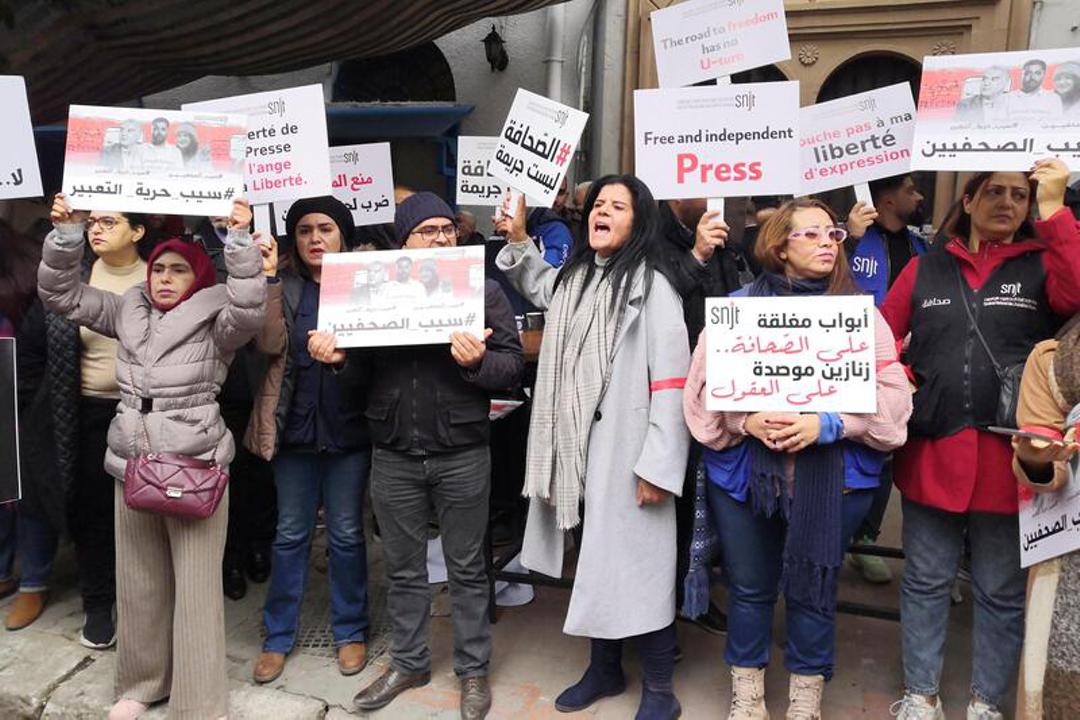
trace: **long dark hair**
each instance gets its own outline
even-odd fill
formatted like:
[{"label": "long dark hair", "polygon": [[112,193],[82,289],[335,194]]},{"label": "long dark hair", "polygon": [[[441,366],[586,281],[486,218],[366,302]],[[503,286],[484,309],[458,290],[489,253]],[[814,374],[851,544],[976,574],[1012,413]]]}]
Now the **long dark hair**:
[{"label": "long dark hair", "polygon": [[[786,248],[789,241],[788,237],[793,230],[793,216],[798,210],[817,209],[826,213],[834,226],[840,224],[836,213],[826,204],[814,198],[801,197],[783,203],[779,208],[760,228],[755,253],[757,260],[764,269],[778,275],[784,275],[785,262],[780,256]],[[861,291],[852,277],[843,243],[839,243],[834,267],[829,276],[826,294],[833,295],[861,294]]]},{"label": "long dark hair", "polygon": [[[965,241],[970,240],[971,229],[971,216],[963,207],[963,198],[973,200],[978,193],[998,171],[989,171],[976,174],[965,184],[961,198],[950,209],[946,216],[947,220],[942,229],[947,238],[960,238]],[[1037,234],[1031,219],[1032,211],[1034,207],[1037,185],[1029,173],[1023,173],[1029,183],[1029,206],[1027,216],[1014,234],[1014,242],[1036,238]]]},{"label": "long dark hair", "polygon": [[611,257],[603,269],[603,276],[609,278],[613,289],[611,310],[628,302],[634,273],[644,263],[645,270],[643,294],[646,298],[651,290],[653,270],[661,269],[659,257],[659,239],[660,227],[658,206],[648,187],[639,179],[632,174],[616,175],[612,174],[603,177],[593,182],[584,202],[580,224],[580,240],[576,242],[568,258],[560,270],[554,285],[555,289],[574,272],[581,268],[585,271],[585,286],[591,280],[596,268],[594,260],[596,253],[589,243],[589,216],[603,187],[610,185],[622,185],[631,193],[633,217],[630,237]]}]

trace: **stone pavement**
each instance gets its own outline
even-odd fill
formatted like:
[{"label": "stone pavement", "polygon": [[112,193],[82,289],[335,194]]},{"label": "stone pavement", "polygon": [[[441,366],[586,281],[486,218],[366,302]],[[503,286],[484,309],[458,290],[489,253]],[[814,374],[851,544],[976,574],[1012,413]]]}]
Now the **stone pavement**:
[{"label": "stone pavement", "polygon": [[[229,717],[233,720],[342,720],[350,716],[352,696],[387,667],[385,602],[378,541],[370,543],[372,588],[373,654],[379,655],[361,675],[346,679],[338,673],[328,641],[325,564],[317,550],[301,627],[302,646],[292,653],[282,678],[268,686],[255,686],[249,678],[260,644],[262,599],[266,585],[251,585],[248,596],[240,602],[226,601],[229,669],[232,684]],[[84,719],[103,718],[112,701],[112,677],[116,653],[84,650],[77,641],[82,619],[70,551],[63,552],[56,573],[57,595],[42,618],[30,628],[12,633],[0,630],[0,718]],[[554,711],[553,697],[578,679],[588,660],[588,642],[561,633],[569,593],[556,589],[540,589],[536,600],[526,607],[501,610],[493,630],[494,654],[491,679],[494,693],[493,720],[530,720],[579,717],[609,720],[633,718],[640,692],[639,667],[633,649],[626,652],[627,692],[570,717]],[[900,628],[893,622],[840,615],[836,675],[825,691],[825,719],[889,718],[888,706],[901,695]],[[723,659],[723,639],[679,623],[679,637],[685,659],[676,667],[676,690],[688,719],[726,717],[730,685]],[[384,710],[369,716],[373,719],[457,718],[457,682],[452,670],[452,646],[446,587],[436,585],[432,619],[433,681],[428,687],[407,692]],[[965,587],[965,602],[953,610],[943,691],[948,720],[964,718],[970,669],[970,591]],[[782,665],[783,607],[776,614],[772,661],[767,674],[768,703],[774,717],[781,717],[786,705],[787,677]],[[860,582],[849,568],[844,569],[841,595],[845,599],[897,607],[899,582],[875,589]],[[891,515],[882,541],[893,546],[898,539],[897,514]],[[165,707],[152,708],[147,720],[165,718]],[[6,612],[7,600],[0,604],[0,612]]]}]

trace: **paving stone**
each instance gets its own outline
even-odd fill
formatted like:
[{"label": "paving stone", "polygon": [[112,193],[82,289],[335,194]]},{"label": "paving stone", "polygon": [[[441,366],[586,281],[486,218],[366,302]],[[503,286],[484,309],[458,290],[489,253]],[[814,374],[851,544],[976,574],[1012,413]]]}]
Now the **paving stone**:
[{"label": "paving stone", "polygon": [[50,695],[60,684],[92,661],[92,652],[58,635],[27,629],[15,633],[3,632],[0,641],[0,718],[7,720],[35,719],[39,717]]}]

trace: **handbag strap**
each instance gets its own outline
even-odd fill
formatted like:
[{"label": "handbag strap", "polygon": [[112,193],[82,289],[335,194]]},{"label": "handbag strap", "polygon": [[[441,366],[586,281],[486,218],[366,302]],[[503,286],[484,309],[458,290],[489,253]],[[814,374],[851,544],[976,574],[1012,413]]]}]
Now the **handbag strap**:
[{"label": "handbag strap", "polygon": [[958,262],[954,258],[953,263],[958,283],[958,287],[960,294],[960,300],[968,316],[971,326],[988,356],[999,380],[1003,380],[1004,376],[1004,369],[998,362],[991,349],[987,341],[981,331],[968,301],[966,283],[964,279]]}]

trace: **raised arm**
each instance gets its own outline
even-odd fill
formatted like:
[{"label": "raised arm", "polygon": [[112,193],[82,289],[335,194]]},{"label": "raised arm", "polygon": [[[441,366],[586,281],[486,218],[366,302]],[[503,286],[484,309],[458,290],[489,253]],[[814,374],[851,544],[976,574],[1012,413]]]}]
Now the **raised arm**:
[{"label": "raised arm", "polygon": [[213,329],[213,339],[218,348],[226,352],[234,352],[254,337],[262,327],[267,315],[267,282],[264,275],[263,258],[258,246],[253,243],[250,233],[244,228],[230,228],[224,253],[228,273],[226,305],[216,318]]},{"label": "raised arm", "polygon": [[82,260],[85,244],[83,235],[84,227],[81,222],[63,222],[55,224],[55,229],[46,237],[42,250],[42,259],[38,271],[38,293],[45,306],[51,311],[107,337],[116,338],[116,324],[121,303],[121,296],[89,286],[81,281]]},{"label": "raised arm", "polygon": [[510,242],[501,250],[496,259],[497,266],[506,276],[517,291],[528,301],[544,311],[549,307],[554,293],[554,284],[559,271],[546,262],[531,241],[518,243]]}]

